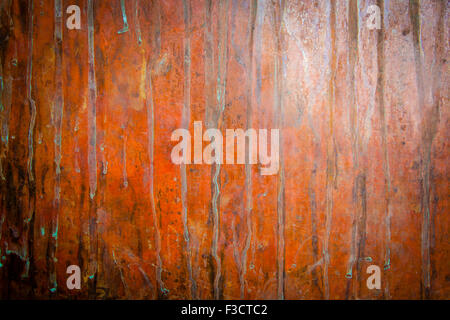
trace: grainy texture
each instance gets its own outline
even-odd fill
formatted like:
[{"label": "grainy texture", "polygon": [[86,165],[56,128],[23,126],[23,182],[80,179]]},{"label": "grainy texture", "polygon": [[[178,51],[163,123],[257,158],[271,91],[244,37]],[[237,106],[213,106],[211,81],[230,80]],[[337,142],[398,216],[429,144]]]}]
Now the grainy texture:
[{"label": "grainy texture", "polygon": [[[0,299],[86,299],[450,299],[449,190],[449,0],[350,0],[346,1],[198,0],[0,0],[0,205]],[[194,121],[202,121],[204,128],[280,129],[280,168],[276,175],[260,176],[259,165],[196,164],[174,165],[170,157],[175,142],[170,141],[171,133],[180,127],[194,131]],[[68,290],[66,267],[77,264],[82,270],[81,290]],[[368,290],[366,267],[373,264],[382,267],[381,289]],[[66,7],[75,4],[81,8],[81,30],[68,30]],[[367,28],[369,5],[378,5],[381,15],[381,30]]]}]

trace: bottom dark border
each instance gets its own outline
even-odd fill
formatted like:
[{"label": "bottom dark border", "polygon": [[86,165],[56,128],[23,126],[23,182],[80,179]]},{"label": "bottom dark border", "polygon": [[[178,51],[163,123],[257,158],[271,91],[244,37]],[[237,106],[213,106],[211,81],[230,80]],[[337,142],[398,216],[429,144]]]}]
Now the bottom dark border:
[{"label": "bottom dark border", "polygon": [[72,318],[76,317],[85,318],[98,317],[103,320],[107,316],[111,315],[129,320],[139,317],[141,319],[165,319],[169,320],[196,319],[303,319],[321,318],[327,316],[364,319],[370,316],[382,319],[394,316],[401,316],[401,320],[409,316],[419,317],[420,311],[430,317],[435,313],[441,316],[446,314],[450,305],[448,301],[368,301],[364,300],[356,301],[319,301],[269,300],[194,300],[125,301],[113,300],[101,301],[35,300],[31,301],[21,300],[8,301],[2,300],[0,304],[1,311],[9,311],[21,316],[28,315],[35,317],[39,314],[44,315],[44,319],[56,319],[68,317]]}]

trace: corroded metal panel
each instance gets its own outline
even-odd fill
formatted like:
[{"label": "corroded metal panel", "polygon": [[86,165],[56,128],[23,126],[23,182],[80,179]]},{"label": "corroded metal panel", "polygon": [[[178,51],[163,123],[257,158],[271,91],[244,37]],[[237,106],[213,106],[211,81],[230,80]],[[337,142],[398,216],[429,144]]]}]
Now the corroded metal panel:
[{"label": "corroded metal panel", "polygon": [[[0,0],[0,119],[1,123],[0,164],[1,211],[0,226],[0,298],[165,299],[450,299],[448,106],[449,1],[355,0],[342,1],[130,0]],[[195,162],[176,165],[170,155],[177,142],[171,140],[172,133],[181,127],[193,135],[196,120],[206,129],[219,129],[225,139],[226,129],[279,129],[279,169],[273,174],[261,174],[262,163],[235,164]],[[69,265],[80,266],[82,287],[73,291],[66,286]],[[381,288],[369,289],[367,268],[373,264],[381,268]],[[80,7],[80,28],[68,29],[69,5]],[[380,21],[374,29],[371,19],[379,13]]]}]

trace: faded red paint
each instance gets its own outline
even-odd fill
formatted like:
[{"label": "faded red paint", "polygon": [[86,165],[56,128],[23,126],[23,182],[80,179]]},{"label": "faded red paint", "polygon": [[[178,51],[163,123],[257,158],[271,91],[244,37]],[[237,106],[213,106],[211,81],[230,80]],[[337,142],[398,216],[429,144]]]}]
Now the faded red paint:
[{"label": "faded red paint", "polygon": [[[0,298],[227,299],[389,299],[450,298],[449,282],[448,83],[449,6],[447,1],[331,1],[124,1],[129,31],[118,34],[123,27],[121,1],[62,1],[62,20],[55,18],[55,1],[2,0],[0,20],[2,103],[1,181]],[[257,165],[174,165],[170,160],[172,131],[186,126],[193,133],[193,121],[203,121],[204,127],[229,128],[281,128],[281,168],[277,175],[261,176]],[[68,30],[65,26],[67,6],[74,4],[82,8],[82,30]],[[66,289],[66,268],[74,263],[82,269],[82,290]],[[381,6],[382,29],[370,31],[365,25],[368,5]],[[382,269],[382,290],[368,290],[366,268],[373,263]],[[89,14],[94,28],[89,36]],[[56,41],[60,29],[63,42]]]}]

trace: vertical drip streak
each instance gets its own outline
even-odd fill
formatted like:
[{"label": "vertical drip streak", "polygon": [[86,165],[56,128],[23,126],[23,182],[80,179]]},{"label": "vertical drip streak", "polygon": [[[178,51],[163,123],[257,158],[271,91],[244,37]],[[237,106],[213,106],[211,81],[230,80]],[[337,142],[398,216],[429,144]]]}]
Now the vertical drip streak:
[{"label": "vertical drip streak", "polygon": [[[354,169],[353,196],[353,200],[355,213],[354,218],[354,236],[353,240],[354,250],[354,264],[356,264],[356,275],[353,288],[353,298],[358,300],[360,291],[362,284],[362,274],[361,270],[363,257],[365,257],[366,231],[367,209],[367,193],[366,188],[367,162],[363,163],[361,159],[365,160],[363,152],[366,148],[362,141],[363,137],[362,133],[360,127],[358,118],[360,114],[359,109],[357,91],[356,85],[357,81],[356,77],[357,69],[356,62],[359,66],[359,55],[353,60],[352,69],[354,73],[353,78],[354,83],[351,92],[355,94],[353,112],[354,120],[352,129],[354,136]],[[360,15],[359,2],[357,1],[354,7],[353,17],[357,23],[352,23],[352,33],[351,37],[357,53],[359,54],[359,32]]]},{"label": "vertical drip streak", "polygon": [[442,64],[444,59],[443,48],[445,42],[444,35],[445,21],[444,17],[445,13],[445,1],[441,2],[435,46],[435,52],[431,85],[432,103],[431,109],[425,105],[425,98],[423,56],[420,11],[420,0],[410,0],[409,5],[410,20],[412,27],[413,40],[416,74],[416,79],[419,101],[419,109],[423,112],[421,116],[422,120],[421,155],[422,159],[421,174],[422,185],[421,200],[422,221],[421,240],[422,272],[421,294],[423,299],[430,299],[432,291],[431,284],[431,239],[432,213],[430,208],[432,175],[432,169],[431,156],[433,141],[438,129],[438,124],[440,120],[441,86],[441,72]]},{"label": "vertical drip streak", "polygon": [[[218,34],[219,38],[218,55],[217,82],[216,90],[218,111],[216,121],[217,127],[220,131],[223,112],[225,108],[227,74],[228,48],[228,18],[229,0],[221,0],[219,6],[219,19]],[[219,209],[220,189],[219,183],[221,166],[220,162],[214,166],[214,173],[212,181],[213,187],[212,207],[213,213],[213,229],[212,250],[212,254],[216,263],[216,273],[214,277],[214,298],[219,299],[221,295],[219,288],[219,284],[221,277],[221,260],[218,254],[218,245],[220,225],[220,213]]]},{"label": "vertical drip streak", "polygon": [[214,46],[213,42],[211,13],[212,7],[212,0],[206,0],[205,7],[205,29],[204,34],[205,50],[204,48],[205,56],[205,63],[204,67],[205,71],[205,121],[206,127],[210,128],[212,125],[212,117],[210,114],[214,108],[213,109],[214,101],[213,96],[214,66]]},{"label": "vertical drip streak", "polygon": [[134,17],[135,23],[136,37],[138,41],[138,44],[141,45],[142,41],[140,24],[139,19],[139,0],[135,0],[135,13]]},{"label": "vertical drip streak", "polygon": [[90,259],[88,268],[89,278],[94,281],[90,285],[89,295],[91,299],[96,296],[97,252],[98,248],[97,229],[97,221],[96,204],[94,200],[97,189],[97,143],[96,120],[96,99],[97,93],[95,69],[94,29],[94,0],[88,0],[87,16],[88,28],[88,91],[88,101],[87,105],[88,113],[88,161],[90,202],[89,203],[90,210],[89,215],[89,239],[90,243],[89,258]]},{"label": "vertical drip streak", "polygon": [[218,249],[219,225],[220,222],[218,210],[218,203],[217,203],[220,193],[220,189],[218,183],[218,179],[220,172],[220,164],[216,164],[214,172],[213,181],[213,185],[214,185],[212,202],[213,218],[213,229],[212,250],[212,254],[215,260],[216,264],[216,273],[214,277],[214,299],[220,299],[219,283],[221,275],[221,260],[217,253]]},{"label": "vertical drip streak", "polygon": [[123,21],[123,28],[118,31],[118,34],[121,34],[127,32],[129,29],[128,21],[127,20],[125,4],[125,0],[120,0],[121,5],[121,9]]},{"label": "vertical drip streak", "polygon": [[127,157],[126,153],[127,147],[127,126],[124,126],[124,128],[122,138],[123,147],[122,145],[123,152],[122,150],[123,164],[122,171],[123,187],[126,188],[128,187],[127,165]]},{"label": "vertical drip streak", "polygon": [[[253,209],[252,186],[252,174],[251,165],[246,161],[245,168],[245,190],[246,200],[245,209],[247,232],[245,244],[242,255],[239,279],[240,279],[240,295],[241,299],[244,299],[245,291],[245,277],[247,270],[247,253],[249,249],[252,238],[252,213]],[[257,13],[257,7],[258,5],[256,0],[252,0],[250,7],[249,28],[249,59],[248,64],[249,68],[248,72],[247,95],[247,118],[246,129],[252,128],[252,104],[253,82],[253,58],[254,36],[255,24]],[[246,152],[246,159],[249,157],[249,151],[247,147]]]},{"label": "vertical drip streak", "polygon": [[36,107],[35,102],[32,98],[32,71],[33,49],[33,27],[34,22],[33,9],[33,0],[28,0],[28,18],[29,22],[28,31],[28,51],[27,74],[26,78],[27,88],[27,99],[29,104],[31,116],[28,134],[28,159],[27,163],[29,180],[34,182],[33,167],[33,138],[36,116]]},{"label": "vertical drip streak", "polygon": [[[428,202],[428,210],[431,211],[429,204],[432,198],[436,197],[436,194],[432,195],[432,189],[435,193],[435,188],[430,185],[434,176],[433,171],[434,166],[431,163],[432,144],[438,130],[438,124],[440,120],[442,97],[441,88],[442,90],[442,84],[441,80],[442,76],[442,72],[446,55],[444,51],[445,37],[444,38],[446,21],[445,22],[446,8],[445,2],[441,1],[439,10],[440,10],[435,39],[435,52],[434,52],[432,88],[431,89],[433,101],[432,102],[432,106],[428,116],[424,119],[428,119],[427,128],[423,135],[424,144],[426,145],[426,154],[425,158],[428,163],[427,172],[428,179],[426,187],[429,190],[423,194],[429,196],[423,200]],[[425,293],[425,297],[429,299],[433,298],[432,294],[433,290],[432,278],[432,270],[434,270],[431,259],[431,243],[435,227],[433,217],[436,213],[429,212],[428,220],[429,236],[427,246],[427,250],[429,266],[428,267],[429,272],[428,275],[428,289]]]},{"label": "vertical drip streak", "polygon": [[7,147],[7,132],[5,136],[6,118],[6,112],[3,101],[4,100],[3,96],[5,95],[3,94],[4,86],[3,81],[4,77],[3,70],[2,57],[0,57],[0,127],[0,139],[1,137],[0,144],[0,176],[1,180],[6,180],[5,175],[4,177],[3,169],[2,160],[5,156],[6,151],[5,150]]},{"label": "vertical drip streak", "polygon": [[330,76],[328,93],[329,117],[329,132],[327,142],[327,157],[326,180],[326,210],[325,225],[326,225],[323,254],[324,254],[324,289],[325,299],[330,299],[329,278],[328,272],[329,262],[329,239],[331,230],[333,207],[333,189],[336,178],[336,144],[334,134],[334,120],[335,98],[336,64],[336,21],[335,2],[330,0],[329,25],[330,39],[331,37],[330,52],[331,56],[330,63]]},{"label": "vertical drip streak", "polygon": [[[380,7],[381,17],[381,28],[378,32],[377,47],[377,58],[378,72],[376,92],[376,98],[378,103],[380,115],[383,150],[383,168],[385,180],[385,242],[385,247],[384,270],[386,271],[390,269],[391,223],[391,182],[388,147],[387,138],[388,134],[386,116],[384,95],[385,83],[385,54],[384,50],[385,24],[384,14],[385,16],[384,0],[378,0],[376,4]],[[385,298],[390,299],[389,284],[389,277],[385,276]]]},{"label": "vertical drip streak", "polygon": [[[421,248],[422,268],[422,291],[421,289],[422,298],[428,298],[430,289],[430,271],[431,267],[430,258],[430,210],[429,206],[430,190],[430,175],[430,152],[424,150],[423,155],[423,162],[421,170],[422,188],[421,208],[422,212]],[[412,28],[413,41],[416,75],[416,80],[419,102],[419,110],[425,108],[423,63],[422,59],[423,55],[420,12],[420,0],[409,0],[409,7],[410,20]],[[422,140],[424,149],[431,149],[431,142],[428,146],[423,135]],[[423,125],[425,130],[427,123],[424,121]]]},{"label": "vertical drip streak", "polygon": [[[359,164],[358,144],[357,125],[357,114],[358,110],[356,98],[356,61],[357,63],[359,53],[358,48],[358,32],[359,28],[358,17],[359,9],[357,0],[350,0],[348,11],[348,44],[349,48],[348,57],[348,69],[350,74],[349,79],[349,103],[350,125],[352,145],[352,149],[354,172],[356,170]],[[351,251],[348,263],[346,278],[348,279],[346,296],[348,298],[351,281],[349,280],[353,278],[353,269],[356,259],[356,249],[357,225],[357,215],[355,206],[353,203],[354,212],[352,228]]]},{"label": "vertical drip streak", "polygon": [[[204,20],[205,18],[204,29],[204,49],[205,61],[204,65],[205,81],[205,123],[208,128],[213,127],[211,114],[214,109],[215,100],[214,97],[214,48],[212,30],[212,21],[211,17],[212,13],[212,0],[206,0],[205,5]],[[211,248],[211,259],[209,260],[211,285],[213,289],[213,296],[215,296],[216,289],[214,285],[214,266],[212,257],[214,257],[214,238],[213,236]],[[213,216],[212,207],[210,215],[211,215],[213,222],[215,221]],[[212,177],[211,180],[211,194],[213,194],[212,185]],[[213,172],[213,169],[211,169],[211,176]]]},{"label": "vertical drip streak", "polygon": [[[190,117],[191,83],[191,44],[190,40],[191,34],[191,7],[190,0],[183,0],[184,27],[185,31],[184,44],[184,103],[182,119],[182,127],[187,130],[189,129]],[[186,168],[186,164],[182,163],[180,167],[181,173],[181,180],[182,216],[184,232],[183,233],[186,247],[187,261],[187,266],[190,283],[190,287],[191,299],[196,299],[197,295],[197,286],[196,282],[193,278],[191,261],[192,257],[190,242],[188,222],[187,183]]]},{"label": "vertical drip streak", "polygon": [[36,201],[35,194],[35,188],[33,162],[34,153],[33,149],[34,145],[34,138],[33,140],[36,117],[36,107],[35,102],[32,97],[32,71],[33,47],[34,14],[33,16],[34,5],[33,0],[28,1],[28,20],[29,24],[28,29],[28,57],[26,81],[27,89],[27,99],[29,103],[30,111],[30,122],[28,134],[28,176],[29,198],[29,206],[27,215],[24,220],[25,223],[23,233],[24,240],[23,255],[23,261],[25,258],[25,269],[21,277],[29,277],[30,263],[33,248],[32,243],[32,237],[34,224],[35,202]]},{"label": "vertical drip streak", "polygon": [[280,130],[280,151],[280,162],[279,173],[277,179],[277,267],[277,293],[278,299],[285,299],[285,186],[284,165],[283,142],[282,125],[283,127],[283,99],[284,95],[283,80],[285,76],[285,57],[284,38],[283,34],[284,28],[284,23],[283,19],[284,13],[285,1],[281,0],[280,2],[274,5],[274,32],[276,51],[274,70],[274,98],[276,117],[276,125]]},{"label": "vertical drip streak", "polygon": [[96,193],[97,185],[97,166],[96,143],[96,89],[95,61],[94,38],[94,33],[93,0],[88,0],[88,48],[89,52],[88,61],[89,66],[88,81],[89,88],[88,101],[88,134],[89,138],[88,155],[89,184],[90,198],[93,199]]},{"label": "vertical drip streak", "polygon": [[54,139],[55,155],[55,183],[54,206],[54,215],[51,222],[51,251],[50,255],[52,259],[52,270],[50,278],[52,289],[56,290],[57,286],[56,279],[56,268],[55,264],[56,260],[56,254],[58,230],[58,220],[60,209],[60,192],[61,170],[60,166],[61,162],[61,145],[62,123],[64,104],[62,76],[62,31],[63,26],[62,17],[62,0],[55,0],[54,12],[55,20],[54,40],[55,42],[55,86],[54,109],[54,115],[55,135]]},{"label": "vertical drip streak", "polygon": [[[159,222],[156,210],[154,191],[154,145],[155,131],[154,124],[155,126],[154,109],[153,86],[153,79],[152,64],[148,62],[147,67],[147,95],[146,100],[147,122],[147,126],[150,133],[148,141],[148,151],[150,164],[149,173],[149,191],[153,222],[154,225],[156,254],[156,269],[155,269],[157,285],[158,290],[157,295],[159,297],[163,294],[167,294],[167,291],[162,280],[162,264],[163,264],[161,256],[161,237],[159,227]],[[161,25],[160,16],[159,2],[157,1],[156,5],[158,9],[157,11],[158,17],[156,24],[157,28],[153,45],[155,46],[156,57],[159,55],[161,42],[159,38]]]},{"label": "vertical drip streak", "polygon": [[[0,145],[0,179],[4,181],[7,179],[4,175],[2,162],[6,155],[7,143],[7,132],[5,136],[5,129],[7,122],[7,113],[4,106],[4,86],[3,79],[4,81],[3,63],[1,55],[0,58],[0,117],[0,138],[1,136]],[[3,224],[5,219],[5,215],[4,210],[0,210],[0,259],[3,256],[2,251],[1,242],[2,244],[2,232]],[[3,205],[4,198],[2,194],[1,200]],[[3,267],[2,261],[0,260],[0,268]]]},{"label": "vertical drip streak", "polygon": [[152,215],[154,223],[155,235],[155,242],[157,263],[156,268],[156,277],[159,289],[162,294],[166,292],[161,276],[162,272],[161,245],[161,238],[159,228],[159,223],[157,215],[154,194],[154,107],[153,96],[152,73],[149,65],[148,69],[148,73],[147,77],[148,84],[147,113],[147,124],[150,131],[150,136],[148,144],[148,150],[150,158],[150,184],[149,189]]}]

